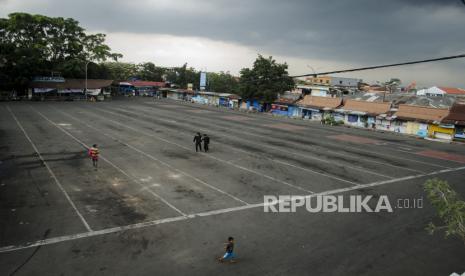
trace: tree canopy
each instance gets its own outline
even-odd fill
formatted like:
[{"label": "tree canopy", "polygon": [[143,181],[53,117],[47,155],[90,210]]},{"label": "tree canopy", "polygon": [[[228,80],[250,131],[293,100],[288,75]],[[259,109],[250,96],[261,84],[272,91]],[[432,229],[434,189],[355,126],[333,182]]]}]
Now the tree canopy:
[{"label": "tree canopy", "polygon": [[[6,18],[0,18],[0,90],[10,90],[25,91],[32,78],[36,76],[50,76],[56,73],[65,78],[84,78],[86,65],[89,78],[103,78],[119,80],[128,80],[134,78],[143,80],[158,81],[166,80],[183,88],[187,88],[188,84],[192,83],[194,89],[199,89],[200,72],[185,64],[179,67],[169,68],[157,67],[152,61],[138,64],[118,62],[122,55],[111,51],[110,47],[105,44],[105,34],[87,34],[84,28],[79,26],[79,22],[71,18],[53,17],[23,13],[12,13]],[[207,89],[212,91],[228,93],[239,93],[245,99],[258,99],[264,102],[272,102],[277,98],[278,94],[293,88],[295,82],[289,76],[287,71],[288,67],[286,63],[282,64],[276,62],[272,57],[266,58],[259,55],[251,69],[247,68],[242,69],[239,81],[229,73],[208,73]]]},{"label": "tree canopy", "polygon": [[239,92],[239,83],[237,79],[229,73],[222,72],[218,73],[210,72],[207,75],[207,90],[215,92],[226,93],[238,94]]},{"label": "tree canopy", "polygon": [[166,80],[172,83],[177,85],[181,88],[187,88],[188,83],[192,83],[194,89],[199,89],[200,83],[200,72],[195,70],[193,67],[187,67],[187,63],[186,62],[183,66],[179,67],[171,68],[167,70],[165,76],[166,76]]},{"label": "tree canopy", "polygon": [[252,68],[243,68],[240,72],[240,86],[239,91],[243,99],[257,99],[264,102],[272,102],[277,99],[280,93],[293,89],[295,85],[293,79],[289,76],[287,70],[289,66],[285,63],[281,64],[276,62],[271,56],[266,58],[259,54],[254,63]]},{"label": "tree canopy", "polygon": [[66,77],[74,77],[83,73],[86,62],[101,62],[109,59],[116,60],[123,55],[112,52],[109,46],[105,44],[105,34],[86,34],[85,29],[79,26],[79,22],[71,18],[49,17],[42,15],[34,15],[26,13],[12,13],[6,18],[0,18],[0,84],[5,88],[21,90],[27,87],[27,83],[35,76],[44,75],[48,76],[55,72],[59,72]]},{"label": "tree canopy", "polygon": [[424,189],[431,204],[436,210],[439,217],[442,221],[444,225],[438,226],[430,222],[426,229],[432,234],[436,231],[441,229],[446,231],[445,232],[446,237],[453,235],[459,237],[465,245],[465,201],[461,200],[458,195],[447,182],[436,178],[425,181]]}]

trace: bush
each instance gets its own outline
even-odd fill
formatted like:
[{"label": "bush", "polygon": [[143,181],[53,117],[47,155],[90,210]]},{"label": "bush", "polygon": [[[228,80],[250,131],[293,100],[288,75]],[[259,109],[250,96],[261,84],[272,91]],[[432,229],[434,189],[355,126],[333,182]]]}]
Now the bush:
[{"label": "bush", "polygon": [[344,124],[344,122],[340,120],[338,121],[336,121],[334,117],[330,115],[326,116],[325,116],[323,120],[324,124],[334,125],[335,126]]}]

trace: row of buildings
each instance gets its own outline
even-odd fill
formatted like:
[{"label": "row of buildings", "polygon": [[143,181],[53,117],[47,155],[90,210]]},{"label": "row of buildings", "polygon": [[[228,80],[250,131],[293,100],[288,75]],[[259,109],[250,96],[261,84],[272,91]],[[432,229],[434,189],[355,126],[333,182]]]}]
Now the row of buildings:
[{"label": "row of buildings", "polygon": [[269,112],[274,115],[313,120],[334,124],[342,124],[355,127],[383,130],[412,135],[425,138],[432,138],[446,140],[465,140],[465,104],[460,103],[460,96],[465,97],[465,90],[436,87],[416,91],[412,94],[407,92],[386,94],[381,92],[373,93],[346,93],[338,94],[330,93],[330,88],[345,91],[355,90],[360,80],[348,78],[321,77],[311,79],[305,88],[298,88],[292,93],[286,93],[273,103],[263,103],[258,100],[241,100],[239,96],[233,94],[170,88],[163,82],[139,81],[117,82],[111,80],[46,78],[33,81],[30,86],[31,97],[80,97],[84,95],[102,99],[117,94],[129,96],[152,96],[193,102],[197,103],[258,112]]},{"label": "row of buildings", "polygon": [[28,99],[79,99],[88,97],[92,97],[99,100],[103,100],[115,95],[136,96],[153,96],[157,95],[158,90],[167,86],[166,82],[142,81],[137,80],[124,82],[102,79],[67,79],[60,77],[38,77],[29,83],[29,92]]},{"label": "row of buildings", "polygon": [[190,101],[202,104],[221,106],[232,108],[239,108],[239,101],[240,97],[234,94],[202,91],[196,91],[184,89],[169,88],[166,82],[142,81],[138,80],[122,82],[118,81],[98,79],[66,79],[59,77],[48,77],[44,78],[37,78],[29,84],[29,99],[59,99],[63,100],[70,99],[78,99],[86,97],[95,97],[96,99],[103,100],[112,96],[118,95],[127,96],[145,96]]},{"label": "row of buildings", "polygon": [[312,120],[316,120],[333,124],[341,124],[361,128],[375,129],[413,135],[424,138],[432,138],[446,140],[461,140],[465,141],[465,103],[456,102],[450,107],[444,107],[422,106],[392,101],[367,101],[359,99],[336,97],[324,97],[307,95],[300,99],[292,102],[288,99],[278,99],[272,106],[271,113],[277,115]]},{"label": "row of buildings", "polygon": [[232,94],[201,91],[197,92],[189,90],[165,88],[161,88],[164,97],[175,100],[181,100],[210,105],[221,106],[248,111],[267,112],[277,116],[282,116],[319,121],[332,124],[343,124],[352,127],[374,129],[412,135],[424,138],[431,138],[449,141],[454,140],[465,141],[465,103],[461,104],[454,99],[449,101],[435,99],[437,106],[427,105],[421,105],[423,98],[402,93],[385,98],[374,94],[366,93],[364,97],[329,97],[309,95],[304,96],[294,93],[289,93],[270,104],[264,104],[257,100],[242,100],[236,95]]}]

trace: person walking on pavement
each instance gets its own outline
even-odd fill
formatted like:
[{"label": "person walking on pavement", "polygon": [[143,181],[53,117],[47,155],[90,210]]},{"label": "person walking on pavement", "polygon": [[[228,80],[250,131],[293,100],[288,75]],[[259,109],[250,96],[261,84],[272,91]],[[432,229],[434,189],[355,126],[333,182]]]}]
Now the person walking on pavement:
[{"label": "person walking on pavement", "polygon": [[202,138],[204,149],[205,152],[208,152],[209,148],[210,138],[207,134],[204,134]]},{"label": "person walking on pavement", "polygon": [[93,165],[94,168],[97,169],[98,165],[99,154],[99,150],[96,144],[94,144],[89,150],[88,154],[91,158]]},{"label": "person walking on pavement", "polygon": [[202,151],[202,144],[201,146],[202,140],[202,135],[198,132],[196,136],[194,136],[193,143],[194,141],[195,145],[196,152],[200,151],[198,150]]},{"label": "person walking on pavement", "polygon": [[229,237],[227,243],[225,243],[225,254],[217,260],[220,262],[223,262],[227,260],[228,260],[232,263],[236,262],[235,261],[235,254],[233,253],[234,249],[234,239],[233,237]]}]

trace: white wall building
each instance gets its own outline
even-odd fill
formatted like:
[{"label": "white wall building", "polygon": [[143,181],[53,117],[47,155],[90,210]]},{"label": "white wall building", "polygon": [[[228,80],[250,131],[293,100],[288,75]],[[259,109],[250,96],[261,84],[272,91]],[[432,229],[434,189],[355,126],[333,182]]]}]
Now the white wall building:
[{"label": "white wall building", "polygon": [[418,90],[416,93],[417,96],[443,96],[448,93],[435,86],[434,86],[426,89],[424,89]]}]

